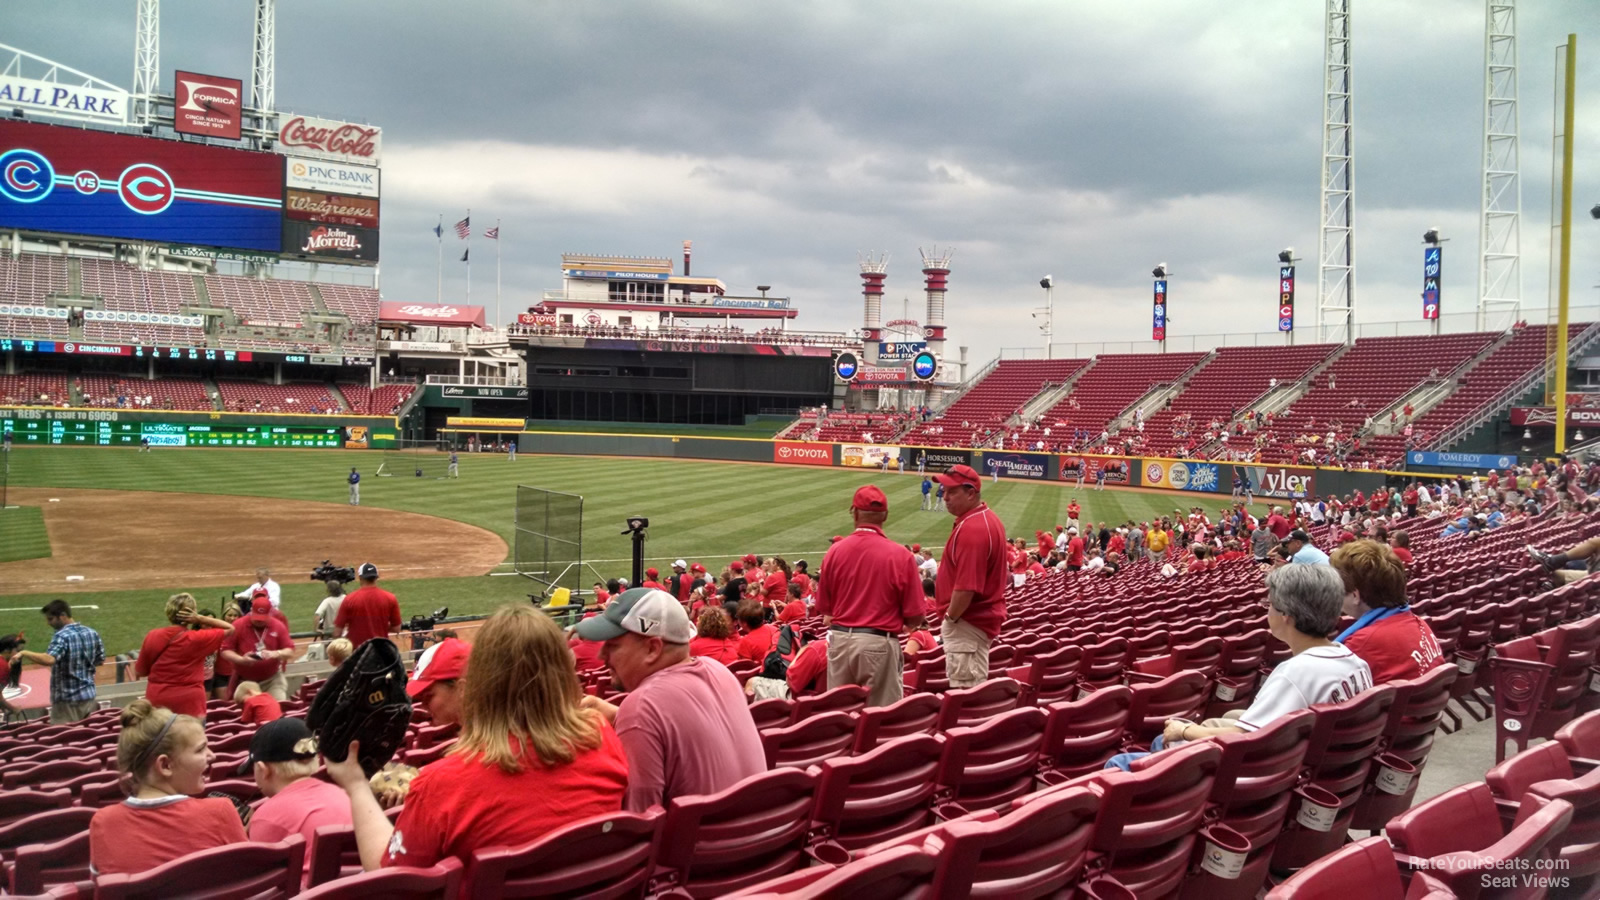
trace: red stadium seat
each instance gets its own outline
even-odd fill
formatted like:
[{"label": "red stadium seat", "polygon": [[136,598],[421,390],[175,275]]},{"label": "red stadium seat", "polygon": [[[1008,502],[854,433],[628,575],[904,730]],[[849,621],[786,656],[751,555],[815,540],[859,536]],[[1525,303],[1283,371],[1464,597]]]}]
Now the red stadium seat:
[{"label": "red stadium seat", "polygon": [[1133,772],[1108,771],[1087,783],[1100,795],[1100,810],[1090,848],[1101,856],[1096,867],[1140,897],[1171,897],[1184,879],[1204,822],[1206,799],[1210,795],[1222,751],[1213,742],[1197,741],[1145,757]]},{"label": "red stadium seat", "polygon": [[899,701],[886,707],[868,707],[859,714],[857,735],[851,752],[862,754],[885,742],[908,735],[932,733],[936,728],[942,698],[931,694],[909,694]]},{"label": "red stadium seat", "polygon": [[429,868],[388,868],[356,875],[311,889],[296,895],[303,900],[367,900],[378,896],[387,900],[456,900],[461,885],[463,865],[459,859],[450,857]]},{"label": "red stadium seat", "polygon": [[306,883],[307,887],[314,887],[345,877],[358,874],[363,871],[353,827],[346,825],[325,825],[317,827],[305,851],[309,858]]},{"label": "red stadium seat", "polygon": [[1078,673],[1082,667],[1083,651],[1078,645],[1067,644],[1029,656],[1025,665],[1013,670],[1014,676],[1024,682],[1024,702],[1029,705],[1045,706],[1052,703],[1076,699],[1078,692]]},{"label": "red stadium seat", "polygon": [[939,862],[930,897],[1021,897],[1062,896],[1073,888],[1085,871],[1101,799],[1090,786],[1069,786],[1046,792],[989,822],[976,817],[948,822],[936,831],[928,849],[937,847]]},{"label": "red stadium seat", "polygon": [[1589,886],[1600,873],[1600,767],[1574,764],[1559,743],[1547,742],[1528,749],[1491,769],[1484,779],[1494,796],[1503,821],[1513,821],[1518,817],[1523,796],[1530,793],[1547,800],[1561,799],[1571,803],[1574,809],[1572,822],[1554,845],[1563,875],[1584,880],[1584,886]]},{"label": "red stadium seat", "polygon": [[696,898],[720,896],[790,872],[808,864],[807,839],[817,779],[815,772],[786,768],[751,776],[715,794],[673,799],[660,832],[657,875],[651,879],[651,893],[680,890]]},{"label": "red stadium seat", "polygon": [[1267,893],[1266,900],[1348,900],[1354,896],[1364,900],[1455,900],[1456,894],[1424,873],[1417,873],[1407,882],[1387,841],[1379,836],[1354,843],[1309,865]]},{"label": "red stadium seat", "polygon": [[1504,828],[1488,785],[1475,783],[1453,788],[1409,810],[1390,822],[1385,830],[1401,864],[1427,871],[1465,900],[1528,896],[1520,877],[1509,878],[1503,888],[1498,880],[1486,885],[1485,875],[1552,872],[1548,847],[1570,823],[1574,809],[1564,800],[1547,801],[1526,794],[1515,823],[1509,831]]},{"label": "red stadium seat", "polygon": [[973,727],[957,728],[945,733],[945,744],[936,777],[938,787],[934,810],[936,817],[948,820],[977,810],[1006,808],[1014,799],[1032,791],[1047,714],[1036,708],[1023,708],[1004,713]]},{"label": "red stadium seat", "polygon": [[468,892],[462,900],[514,900],[518,898],[594,898],[608,900],[641,896],[654,868],[659,828],[665,815],[659,809],[643,814],[620,813],[591,817],[565,826],[524,847],[483,849],[474,853],[467,875]]},{"label": "red stadium seat", "polygon": [[33,764],[23,762],[0,770],[0,790],[7,791],[61,781],[83,775],[95,773],[105,774],[106,768],[103,762],[78,759],[69,759]]},{"label": "red stadium seat", "polygon": [[769,770],[784,767],[807,768],[834,757],[847,754],[854,742],[857,729],[857,715],[844,712],[825,712],[799,721],[792,725],[760,730],[760,736]]},{"label": "red stadium seat", "polygon": [[33,844],[53,841],[87,832],[95,810],[74,807],[43,811],[0,827],[0,858],[8,862],[14,859],[18,848],[26,844]]},{"label": "red stadium seat", "polygon": [[792,900],[854,900],[861,897],[901,898],[938,896],[929,892],[937,859],[917,847],[892,847],[839,868],[815,867],[777,878],[729,895],[730,900],[760,898]]},{"label": "red stadium seat", "polygon": [[58,885],[71,884],[87,885],[92,892],[92,876],[89,851],[89,832],[85,829],[79,833],[49,842],[29,843],[18,848],[13,859],[6,864],[10,894],[38,894]]},{"label": "red stadium seat", "polygon": [[295,835],[279,843],[242,843],[196,852],[137,875],[120,874],[101,876],[96,881],[95,900],[172,900],[185,897],[246,897],[268,900],[293,897],[299,892],[303,867],[304,839]]},{"label": "red stadium seat", "polygon": [[21,789],[0,791],[0,827],[41,812],[64,808],[72,804],[72,792],[63,788],[33,790]]},{"label": "red stadium seat", "polygon": [[1125,732],[1132,703],[1132,692],[1128,687],[1116,686],[1097,691],[1080,700],[1049,705],[1040,761],[1040,780],[1047,784],[1055,784],[1103,769],[1106,761],[1122,750]]},{"label": "red stadium seat", "polygon": [[952,689],[943,695],[937,726],[938,731],[948,731],[953,728],[977,725],[997,715],[1018,708],[1022,685],[1010,678],[993,678],[969,689]]},{"label": "red stadium seat", "polygon": [[935,779],[943,749],[943,737],[926,734],[913,734],[878,745],[874,750],[850,758],[838,757],[822,762],[813,812],[813,844],[832,841],[852,852],[926,827],[932,820],[931,810],[936,789]]},{"label": "red stadium seat", "polygon": [[1421,774],[1434,743],[1434,736],[1450,697],[1449,689],[1457,677],[1456,667],[1446,662],[1417,679],[1390,682],[1396,689],[1396,698],[1384,736],[1387,749],[1378,759],[1354,811],[1350,827],[1371,831],[1380,830],[1387,821],[1410,807],[1421,779]]},{"label": "red stadium seat", "polygon": [[801,721],[811,716],[827,712],[836,712],[857,713],[866,708],[868,693],[865,687],[857,685],[844,685],[814,695],[797,698],[795,702],[794,721]]},{"label": "red stadium seat", "polygon": [[1155,737],[1161,734],[1168,719],[1179,718],[1191,721],[1199,721],[1208,699],[1210,683],[1202,673],[1195,671],[1181,671],[1157,682],[1135,684],[1131,686],[1132,696],[1125,741],[1127,747],[1146,750]]},{"label": "red stadium seat", "polygon": [[1570,758],[1600,761],[1600,712],[1592,712],[1575,719],[1564,726],[1556,733],[1555,740],[1562,745]]},{"label": "red stadium seat", "polygon": [[794,720],[794,701],[780,698],[772,698],[752,703],[749,708],[753,720],[758,730],[791,724]]}]

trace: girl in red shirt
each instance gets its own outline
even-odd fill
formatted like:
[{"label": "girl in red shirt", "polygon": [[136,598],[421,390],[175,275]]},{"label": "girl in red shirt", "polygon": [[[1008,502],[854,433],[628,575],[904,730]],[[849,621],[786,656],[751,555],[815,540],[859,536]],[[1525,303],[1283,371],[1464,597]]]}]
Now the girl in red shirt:
[{"label": "girl in red shirt", "polygon": [[[210,699],[231,699],[232,694],[228,689],[235,671],[233,664],[224,659],[220,650],[212,654],[213,676],[209,686]],[[230,601],[224,610],[222,618],[230,632],[234,622],[242,612],[237,603]]]},{"label": "girl in red shirt", "polygon": [[[582,696],[561,631],[548,616],[530,605],[501,607],[478,632],[463,682],[461,735],[445,757],[425,767],[411,783],[399,821],[392,826],[376,800],[358,758],[358,743],[352,742],[346,760],[326,763],[329,776],[350,795],[355,836],[364,870],[393,866],[428,867],[449,856],[466,861],[480,847],[524,845],[578,819],[621,811],[628,771],[626,756],[612,726],[597,713],[579,708]],[[462,896],[470,895],[470,886],[462,885]]]},{"label": "girl in red shirt", "polygon": [[121,714],[122,731],[117,746],[117,764],[128,799],[119,804],[97,810],[89,825],[91,865],[97,874],[136,874],[194,852],[247,840],[241,818],[228,799],[195,797],[205,788],[205,772],[215,756],[209,751],[201,720],[153,706],[146,698],[134,700]]},{"label": "girl in red shirt", "polygon": [[[189,593],[179,593],[170,598],[164,610],[170,626],[151,630],[144,639],[135,667],[137,676],[148,678],[146,697],[153,706],[168,709],[176,713],[204,720],[206,713],[205,665],[207,657],[217,653],[224,639],[231,631],[230,623],[197,613],[195,600]],[[204,626],[192,631],[191,626]]]},{"label": "girl in red shirt", "polygon": [[738,639],[732,635],[732,625],[725,612],[720,607],[714,606],[702,610],[696,623],[697,636],[689,643],[691,657],[705,656],[727,665],[738,659]]},{"label": "girl in red shirt", "polygon": [[762,583],[762,588],[765,602],[770,605],[774,604],[780,607],[787,602],[790,570],[786,561],[778,557],[769,557],[762,567],[767,574]]}]

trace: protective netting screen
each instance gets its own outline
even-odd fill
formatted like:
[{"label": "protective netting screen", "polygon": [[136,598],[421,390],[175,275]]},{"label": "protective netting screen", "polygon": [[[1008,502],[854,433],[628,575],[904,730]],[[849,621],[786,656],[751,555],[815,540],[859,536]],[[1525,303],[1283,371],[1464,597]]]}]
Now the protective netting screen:
[{"label": "protective netting screen", "polygon": [[377,474],[384,476],[410,478],[442,478],[448,475],[449,453],[438,449],[431,445],[408,449],[383,451],[382,462]]},{"label": "protective netting screen", "polygon": [[582,588],[582,526],[583,496],[522,485],[518,485],[515,511],[513,561],[514,570],[543,585],[548,593],[558,587],[565,587],[575,592]]}]

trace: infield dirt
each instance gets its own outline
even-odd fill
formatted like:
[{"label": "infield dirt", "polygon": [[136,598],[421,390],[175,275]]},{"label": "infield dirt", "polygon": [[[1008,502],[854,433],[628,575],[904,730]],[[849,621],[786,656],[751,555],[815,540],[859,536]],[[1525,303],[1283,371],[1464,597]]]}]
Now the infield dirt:
[{"label": "infield dirt", "polygon": [[177,493],[47,488],[12,488],[13,501],[42,508],[53,554],[47,558],[0,563],[0,594],[157,588],[175,583],[196,586],[242,586],[252,581],[255,568],[266,565],[280,583],[306,580],[311,569],[325,557],[342,566],[373,562],[385,578],[477,577],[492,570],[507,557],[507,544],[492,532],[452,520],[373,507],[277,499]]}]

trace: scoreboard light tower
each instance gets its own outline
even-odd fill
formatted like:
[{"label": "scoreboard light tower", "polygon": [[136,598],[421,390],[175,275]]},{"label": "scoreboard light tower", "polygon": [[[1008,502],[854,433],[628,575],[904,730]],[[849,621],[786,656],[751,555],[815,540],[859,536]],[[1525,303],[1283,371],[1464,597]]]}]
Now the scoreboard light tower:
[{"label": "scoreboard light tower", "polygon": [[1278,269],[1278,307],[1277,312],[1278,330],[1285,334],[1287,346],[1294,346],[1296,275],[1296,264],[1299,260],[1295,257],[1293,247],[1288,247],[1277,253]]},{"label": "scoreboard light tower", "polygon": [[1153,279],[1153,324],[1152,337],[1159,343],[1161,352],[1165,353],[1167,348],[1166,339],[1170,316],[1169,273],[1165,262],[1156,265],[1151,272]]},{"label": "scoreboard light tower", "polygon": [[1354,204],[1353,99],[1351,53],[1351,6],[1354,0],[1325,0],[1325,39],[1322,162],[1319,237],[1318,326],[1324,341],[1330,333],[1339,335],[1340,343],[1352,343],[1355,337],[1356,287],[1353,208]]}]

